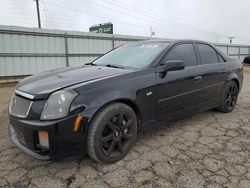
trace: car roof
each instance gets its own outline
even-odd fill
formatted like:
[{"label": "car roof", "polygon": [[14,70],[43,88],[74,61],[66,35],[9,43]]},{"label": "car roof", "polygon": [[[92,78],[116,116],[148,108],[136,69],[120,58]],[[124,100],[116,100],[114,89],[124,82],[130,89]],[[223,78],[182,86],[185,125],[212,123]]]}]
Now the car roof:
[{"label": "car roof", "polygon": [[210,44],[210,43],[203,41],[199,40],[187,39],[178,39],[174,40],[168,39],[148,39],[150,40],[139,41],[139,43],[173,43],[188,42],[203,43]]},{"label": "car roof", "polygon": [[174,40],[168,39],[148,39],[150,40],[139,41],[136,43],[143,44],[147,44],[164,43],[170,43],[169,47],[171,48],[173,46],[178,43],[186,43],[184,42],[191,43],[200,43],[207,44],[213,47],[224,59],[228,60],[229,58],[226,54],[216,47],[214,44],[207,42],[199,40],[187,39],[172,39]]}]

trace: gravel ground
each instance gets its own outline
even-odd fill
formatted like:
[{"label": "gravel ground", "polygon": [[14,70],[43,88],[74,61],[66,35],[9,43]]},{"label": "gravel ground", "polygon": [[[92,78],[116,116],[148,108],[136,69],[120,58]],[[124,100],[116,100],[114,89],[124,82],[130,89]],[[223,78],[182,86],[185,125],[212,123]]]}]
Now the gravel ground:
[{"label": "gravel ground", "polygon": [[98,164],[92,161],[87,157],[77,160],[64,160],[59,162],[45,161],[41,161],[31,158],[20,151],[10,142],[7,136],[7,132],[8,118],[6,109],[13,87],[0,87],[0,187],[67,187],[188,187],[192,188],[207,187],[211,188],[228,187],[233,187],[250,188],[250,79],[250,72],[246,71],[244,85],[243,89],[239,97],[238,104],[234,112],[229,114],[225,114],[214,111],[210,111],[198,114],[194,116],[166,124],[166,126],[157,130],[141,135],[133,149],[124,160],[112,165],[104,165]]}]

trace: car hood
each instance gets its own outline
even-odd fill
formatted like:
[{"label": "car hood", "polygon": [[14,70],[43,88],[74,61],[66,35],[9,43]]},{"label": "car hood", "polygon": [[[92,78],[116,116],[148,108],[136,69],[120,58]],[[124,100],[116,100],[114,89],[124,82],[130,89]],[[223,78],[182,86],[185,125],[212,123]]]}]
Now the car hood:
[{"label": "car hood", "polygon": [[22,94],[22,91],[25,96],[32,96],[33,99],[43,99],[48,98],[49,94],[57,90],[81,83],[95,80],[117,75],[120,75],[131,71],[132,70],[98,66],[85,66],[81,67],[76,67],[64,68],[46,72],[42,73],[32,76],[26,78],[22,81],[16,86],[16,93]]}]

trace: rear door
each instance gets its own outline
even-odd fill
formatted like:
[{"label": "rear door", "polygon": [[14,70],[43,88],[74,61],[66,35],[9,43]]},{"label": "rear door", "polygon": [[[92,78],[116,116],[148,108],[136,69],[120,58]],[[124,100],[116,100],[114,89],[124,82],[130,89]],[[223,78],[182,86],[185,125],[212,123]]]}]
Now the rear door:
[{"label": "rear door", "polygon": [[156,72],[157,88],[157,117],[158,121],[169,119],[173,118],[176,114],[180,114],[185,113],[189,110],[193,110],[197,109],[201,102],[201,98],[200,97],[202,93],[201,87],[202,87],[201,83],[200,74],[197,70],[197,56],[194,48],[193,43],[182,43],[178,44],[171,48],[169,52],[161,63],[165,63],[168,61],[183,61],[186,67],[182,70],[171,71],[167,72],[163,78]]},{"label": "rear door", "polygon": [[227,74],[224,73],[224,63],[226,63],[219,53],[211,46],[209,44],[201,43],[197,43],[196,45],[199,56],[199,64],[198,68],[201,73],[202,78],[203,94],[202,96],[203,100],[203,107],[207,107],[207,108],[216,106],[218,104],[223,87],[226,80]]}]

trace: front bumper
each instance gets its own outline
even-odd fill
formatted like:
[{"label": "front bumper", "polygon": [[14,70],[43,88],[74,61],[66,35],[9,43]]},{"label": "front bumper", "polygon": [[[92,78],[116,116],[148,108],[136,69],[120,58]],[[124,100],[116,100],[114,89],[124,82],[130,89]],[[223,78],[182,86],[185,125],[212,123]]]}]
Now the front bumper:
[{"label": "front bumper", "polygon": [[[10,122],[9,131],[10,137],[13,143],[24,152],[29,155],[35,158],[42,160],[56,159],[75,156],[83,156],[86,152],[88,125],[88,120],[82,116],[82,119],[80,125],[77,131],[73,131],[76,118],[77,118],[78,114],[66,118],[58,120],[52,121],[47,121],[27,120],[18,118],[14,116],[10,115]],[[38,131],[47,131],[49,140],[49,148],[47,149],[42,148],[39,146]]]}]

